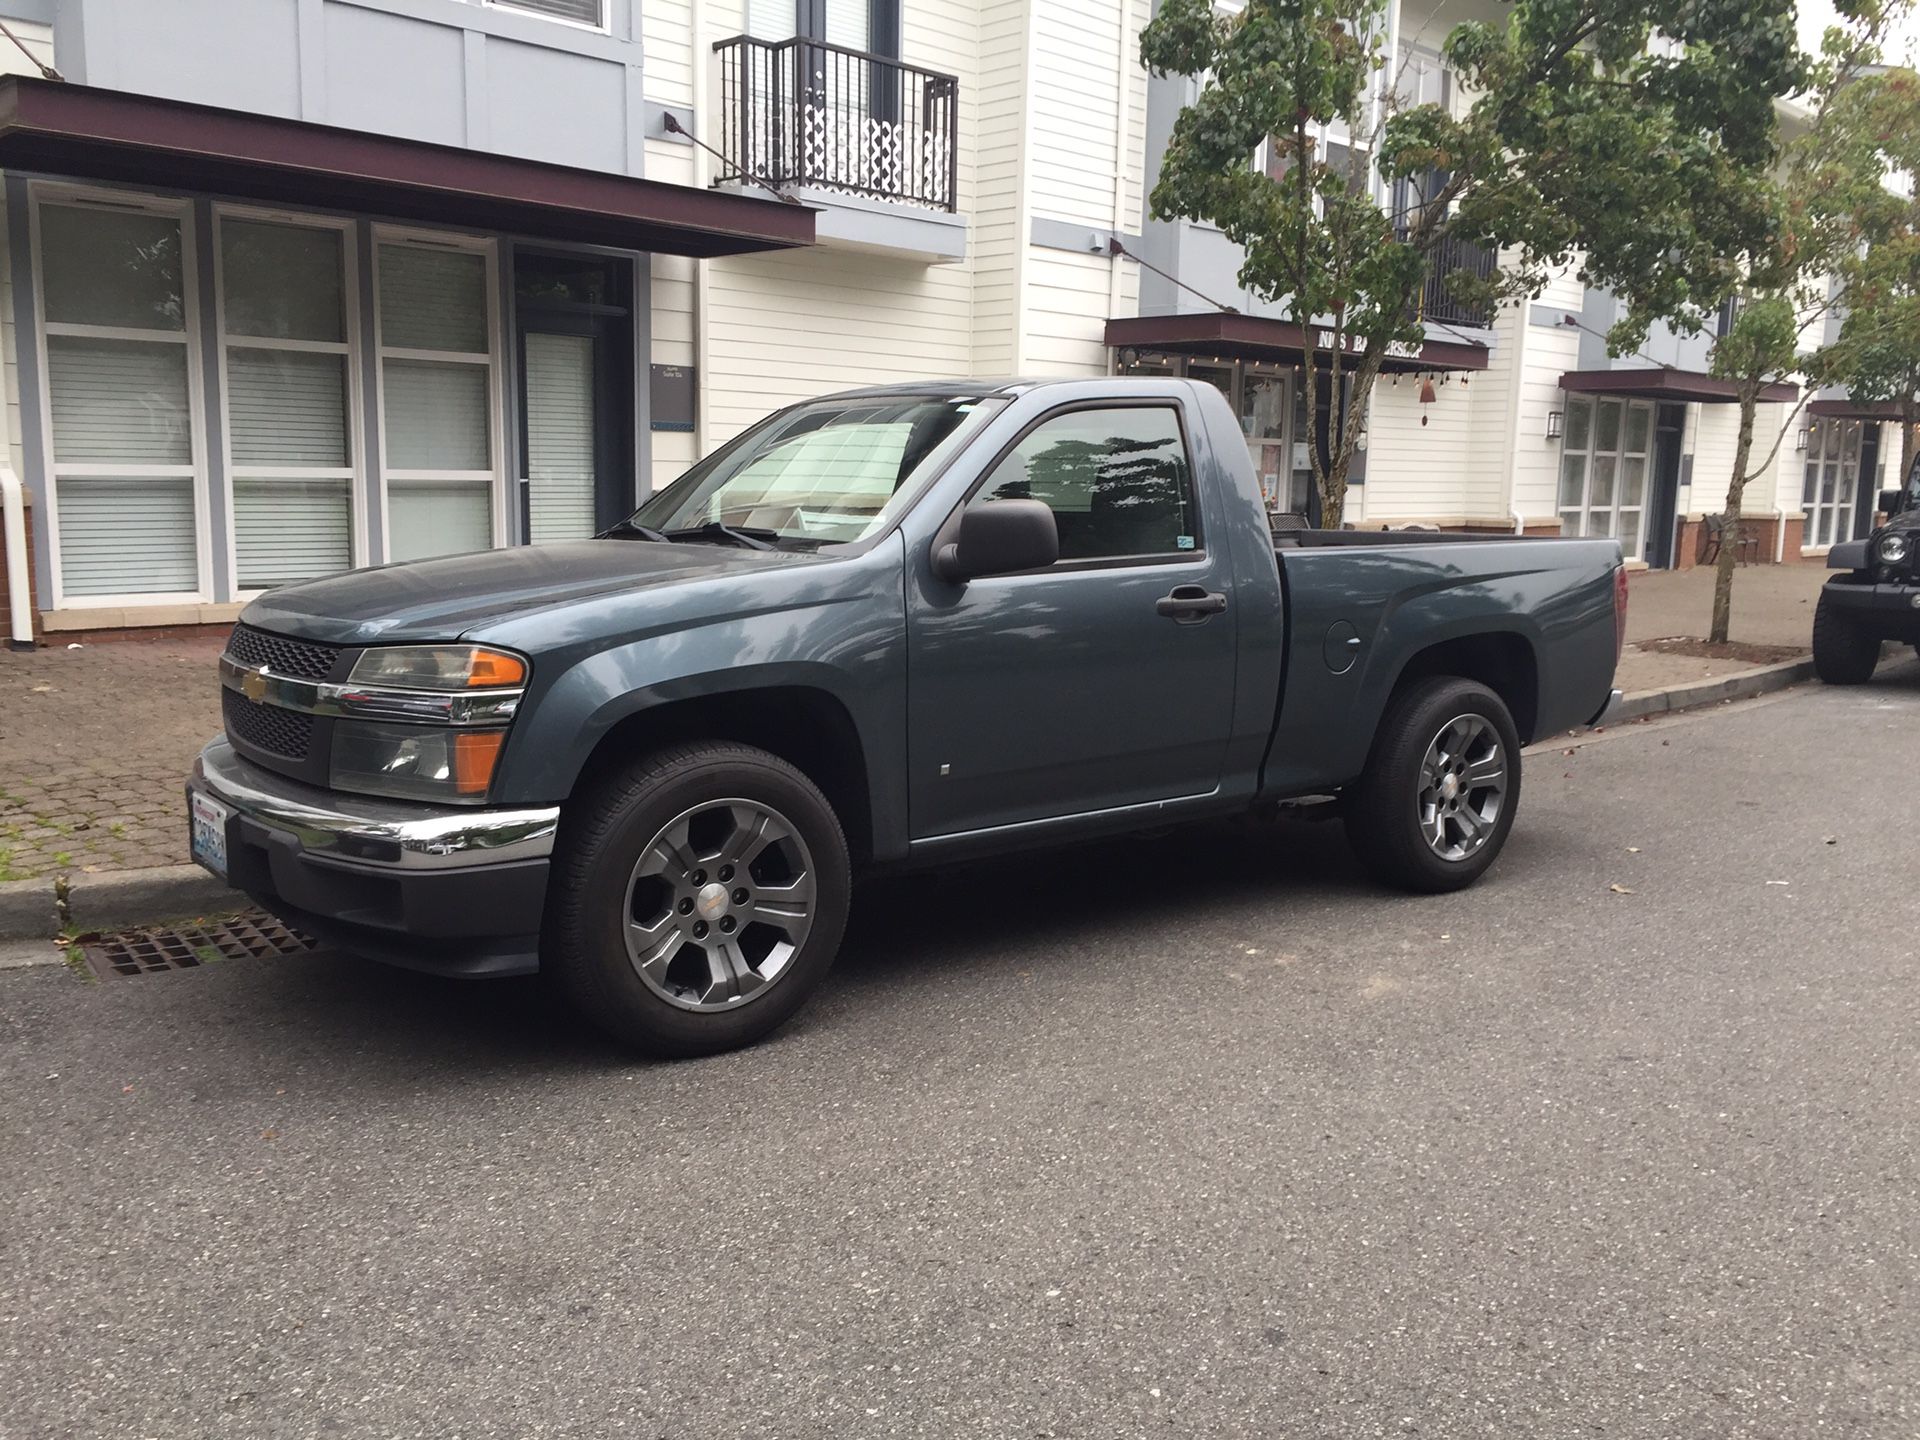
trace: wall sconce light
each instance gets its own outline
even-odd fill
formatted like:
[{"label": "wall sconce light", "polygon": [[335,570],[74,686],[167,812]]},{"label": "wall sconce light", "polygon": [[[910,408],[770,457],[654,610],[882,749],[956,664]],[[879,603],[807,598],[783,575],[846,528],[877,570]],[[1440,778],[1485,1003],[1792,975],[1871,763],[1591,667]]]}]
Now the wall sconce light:
[{"label": "wall sconce light", "polygon": [[1797,430],[1795,446],[1797,452],[1805,452],[1809,445],[1809,426],[1804,420]]},{"label": "wall sconce light", "polygon": [[1565,417],[1563,410],[1553,410],[1548,412],[1546,419],[1545,439],[1551,440],[1559,440],[1563,438]]}]

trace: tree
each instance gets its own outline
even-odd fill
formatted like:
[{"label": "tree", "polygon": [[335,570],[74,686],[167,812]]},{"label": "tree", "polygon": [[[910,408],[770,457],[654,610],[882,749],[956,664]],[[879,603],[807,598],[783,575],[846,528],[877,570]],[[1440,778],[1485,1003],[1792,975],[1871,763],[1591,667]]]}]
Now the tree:
[{"label": "tree", "polygon": [[[1424,338],[1419,299],[1432,275],[1462,302],[1488,304],[1535,294],[1579,253],[1582,277],[1621,296],[1627,311],[1609,341],[1633,349],[1654,319],[1717,303],[1735,281],[1725,240],[1756,243],[1769,222],[1752,169],[1766,155],[1774,100],[1800,81],[1791,0],[1517,0],[1504,24],[1464,23],[1448,37],[1445,58],[1473,98],[1462,114],[1407,98],[1383,51],[1383,0],[1249,0],[1237,15],[1215,15],[1212,0],[1167,0],[1142,36],[1143,59],[1155,71],[1199,78],[1200,93],[1178,118],[1151,201],[1157,217],[1210,220],[1246,252],[1240,281],[1267,301],[1282,301],[1308,338],[1303,359],[1310,394],[1335,397],[1327,443],[1307,446],[1325,525],[1341,523],[1349,470],[1374,385],[1391,350]],[[1483,278],[1453,259],[1457,241],[1503,252],[1502,265]],[[1341,157],[1325,142],[1330,126],[1354,138]],[[1269,163],[1250,163],[1264,144]]]},{"label": "tree", "polygon": [[[1820,340],[1842,290],[1835,282],[1879,220],[1887,199],[1872,77],[1889,23],[1905,6],[1870,0],[1827,31],[1790,128],[1777,129],[1772,162],[1757,172],[1772,219],[1758,242],[1735,254],[1740,265],[1732,322],[1713,348],[1712,373],[1734,383],[1738,410],[1735,454],[1722,512],[1723,540],[1718,557],[1709,638],[1724,643],[1729,636],[1733,587],[1745,488],[1773,467],[1786,432],[1794,426],[1817,380],[1832,364],[1820,351]],[[1757,435],[1760,399],[1769,386],[1800,376],[1809,382],[1772,436]]]},{"label": "tree", "polygon": [[1820,378],[1845,385],[1854,401],[1892,403],[1898,408],[1902,440],[1899,475],[1902,482],[1913,472],[1920,415],[1920,76],[1905,68],[1887,71],[1862,82],[1855,97],[1865,122],[1868,140],[1877,150],[1892,183],[1881,190],[1864,245],[1846,257],[1838,276],[1844,313],[1838,340],[1821,357]]}]

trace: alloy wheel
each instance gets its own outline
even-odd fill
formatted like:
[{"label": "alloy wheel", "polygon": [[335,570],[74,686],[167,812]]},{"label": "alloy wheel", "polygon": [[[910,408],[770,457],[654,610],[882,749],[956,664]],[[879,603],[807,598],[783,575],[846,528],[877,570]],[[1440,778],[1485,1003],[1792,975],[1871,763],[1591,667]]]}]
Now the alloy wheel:
[{"label": "alloy wheel", "polygon": [[1476,853],[1493,837],[1505,805],[1508,788],[1508,757],[1498,732],[1489,720],[1474,713],[1450,719],[1431,740],[1420,768],[1417,810],[1421,834],[1436,857],[1452,862],[1464,861]]},{"label": "alloy wheel", "polygon": [[682,1009],[705,1012],[733,1009],[761,998],[785,975],[811,930],[815,911],[815,863],[793,822],[763,802],[735,798],[708,802],[687,810],[661,828],[640,854],[627,886],[623,928],[629,958],[640,979],[661,998]]}]

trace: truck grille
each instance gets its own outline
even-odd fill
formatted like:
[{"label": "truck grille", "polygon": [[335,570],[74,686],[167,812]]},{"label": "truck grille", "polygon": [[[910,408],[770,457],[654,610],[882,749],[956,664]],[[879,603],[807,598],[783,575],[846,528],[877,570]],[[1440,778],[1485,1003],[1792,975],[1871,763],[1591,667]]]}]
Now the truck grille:
[{"label": "truck grille", "polygon": [[249,747],[290,760],[305,760],[312,741],[313,717],[305,713],[257,703],[231,690],[223,690],[223,716],[225,727],[230,737]]},{"label": "truck grille", "polygon": [[337,646],[286,638],[241,624],[234,627],[226,648],[227,654],[240,664],[250,667],[264,666],[277,675],[313,680],[324,679],[330,674],[341,649]]}]

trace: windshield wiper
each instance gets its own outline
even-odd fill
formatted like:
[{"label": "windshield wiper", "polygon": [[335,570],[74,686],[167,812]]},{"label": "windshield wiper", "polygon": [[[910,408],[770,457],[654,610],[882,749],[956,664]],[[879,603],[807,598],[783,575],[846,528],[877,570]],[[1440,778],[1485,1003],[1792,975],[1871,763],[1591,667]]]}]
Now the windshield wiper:
[{"label": "windshield wiper", "polygon": [[645,540],[664,543],[671,543],[671,537],[664,532],[638,523],[630,519],[624,519],[601,533],[597,538],[612,538],[629,536]]},{"label": "windshield wiper", "polygon": [[774,541],[780,538],[779,532],[771,530],[750,530],[728,525],[718,521],[710,521],[700,526],[666,532],[663,538],[673,541],[709,539],[726,541],[751,549],[769,551],[776,548]]}]

